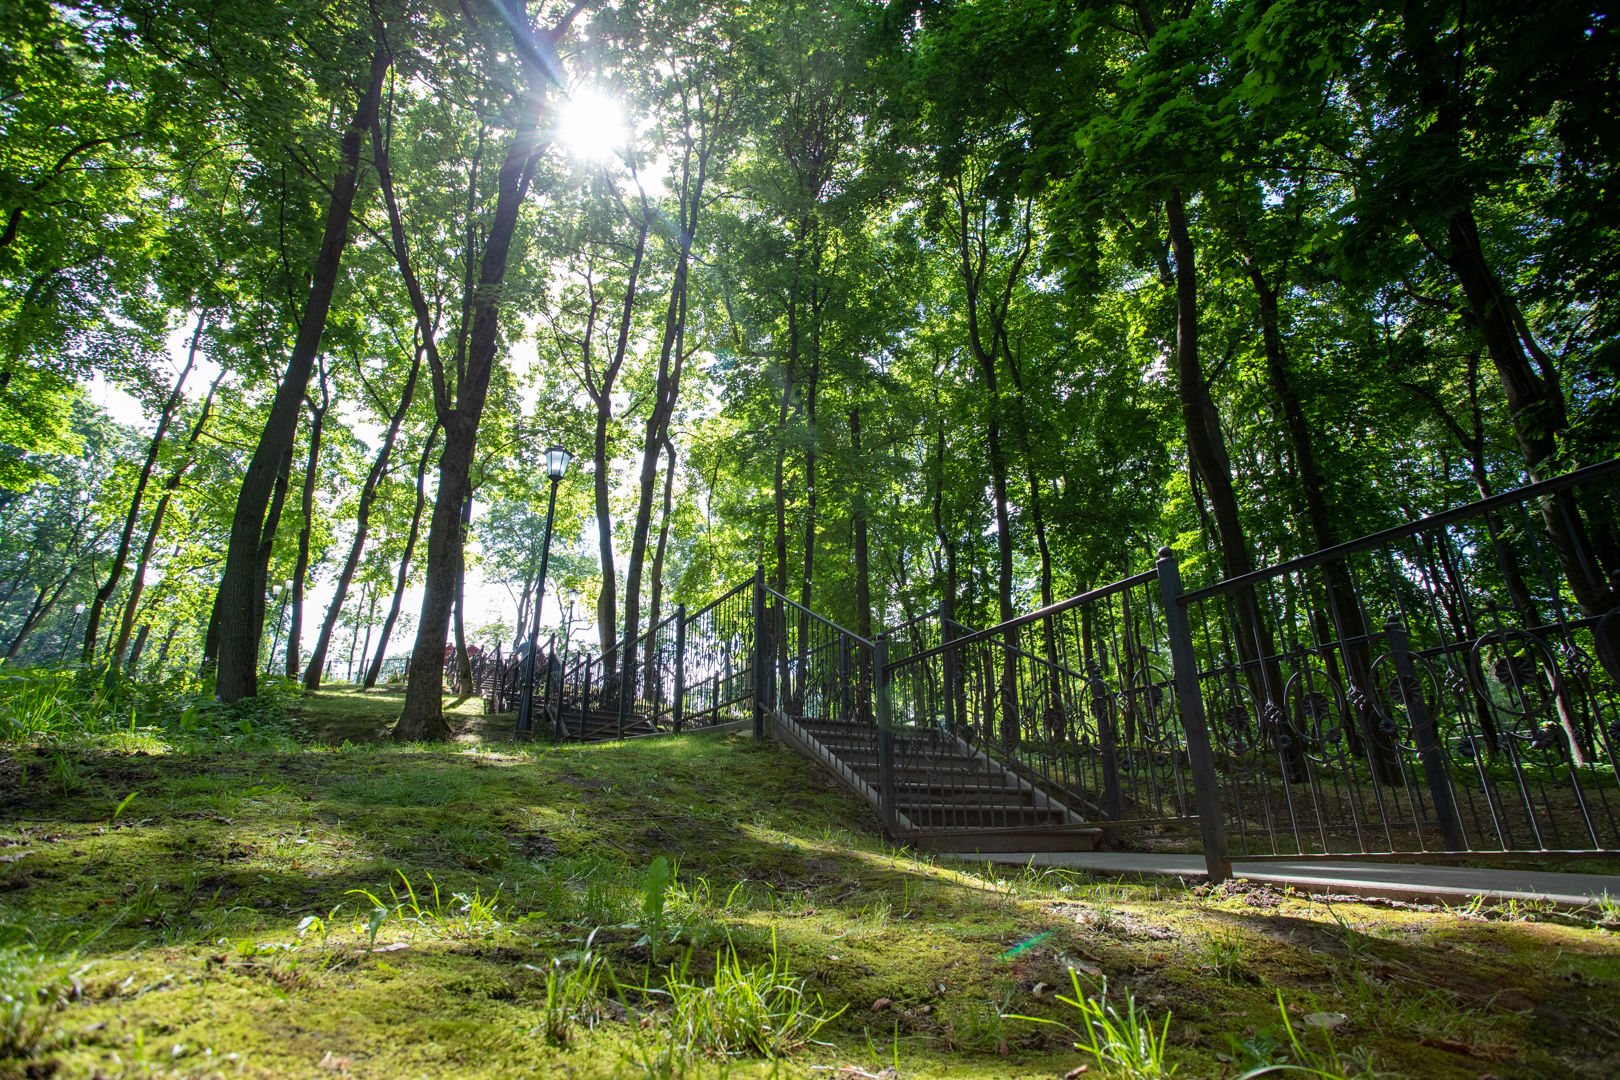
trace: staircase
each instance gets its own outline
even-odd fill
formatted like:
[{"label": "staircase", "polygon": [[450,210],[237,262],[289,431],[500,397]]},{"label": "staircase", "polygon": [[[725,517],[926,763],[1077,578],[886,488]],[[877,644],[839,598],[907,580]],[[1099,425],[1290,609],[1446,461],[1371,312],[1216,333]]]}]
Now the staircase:
[{"label": "staircase", "polygon": [[[929,728],[896,733],[894,770],[896,838],[928,851],[1094,851],[1103,833],[1004,765],[950,734]],[[882,815],[878,755],[874,726],[776,713],[773,726],[779,739],[820,763]]]},{"label": "staircase", "polygon": [[[562,717],[569,739],[590,743],[619,740],[619,718],[617,710],[605,710],[591,709],[585,711],[583,717],[577,708],[564,704]],[[631,712],[624,719],[623,738],[628,739],[658,734],[659,730],[651,718],[642,714]],[[545,712],[545,725],[555,727],[548,708]],[[583,722],[583,740],[580,736]]]}]

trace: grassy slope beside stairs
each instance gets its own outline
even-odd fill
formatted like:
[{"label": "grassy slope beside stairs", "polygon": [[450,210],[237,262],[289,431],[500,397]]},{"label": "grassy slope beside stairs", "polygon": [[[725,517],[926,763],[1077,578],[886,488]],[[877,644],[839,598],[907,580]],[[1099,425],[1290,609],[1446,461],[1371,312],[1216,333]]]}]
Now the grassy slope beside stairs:
[{"label": "grassy slope beside stairs", "polygon": [[[20,749],[1,765],[0,984],[9,1001],[0,1041],[0,1077],[446,1077],[750,1075],[857,1077],[896,1068],[900,1077],[1129,1075],[1074,1049],[1074,1035],[1026,1016],[1078,1025],[1070,980],[1123,1006],[1127,991],[1167,1037],[1165,1066],[1188,1078],[1230,1077],[1261,1064],[1327,1054],[1329,1029],[1345,1076],[1376,1072],[1422,1078],[1620,1076],[1620,936],[1578,920],[1524,912],[1451,912],[1311,900],[1235,884],[1205,895],[1177,886],[1107,882],[1062,872],[1001,874],[886,847],[871,813],[793,752],[729,734],[562,748],[502,741],[512,721],[458,712],[462,738],[446,747],[396,747],[376,741],[398,699],[344,692],[306,697],[303,720],[316,741],[298,752],[129,755]],[[749,1049],[722,1054],[693,1020],[746,1010],[747,985],[704,998],[717,965],[735,953],[739,970],[777,965],[778,1062]],[[661,892],[647,874],[659,856],[676,864],[673,883]],[[1277,991],[1304,1050],[1290,1050]],[[795,1007],[829,1022],[780,1023]],[[595,995],[577,974],[595,962]]]}]

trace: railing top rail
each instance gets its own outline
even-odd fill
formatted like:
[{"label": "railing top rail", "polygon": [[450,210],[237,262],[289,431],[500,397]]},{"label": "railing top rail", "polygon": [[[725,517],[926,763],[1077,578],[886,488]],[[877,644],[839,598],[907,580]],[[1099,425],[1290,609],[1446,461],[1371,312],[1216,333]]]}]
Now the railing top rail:
[{"label": "railing top rail", "polygon": [[767,586],[764,591],[835,630],[869,647],[876,648],[873,642],[833,622],[790,598],[786,597]]},{"label": "railing top rail", "polygon": [[[1041,656],[1018,647],[1007,644],[1003,639],[993,642],[1014,654],[1034,661],[1046,667],[1089,683],[1091,677]],[[972,626],[953,619],[947,619],[952,625],[972,633],[978,633]],[[955,644],[964,639],[956,639],[949,644]]]},{"label": "railing top rail", "polygon": [[899,632],[927,622],[929,620],[939,615],[939,609],[935,608],[920,614],[906,621],[891,627],[887,627],[878,635],[891,637]]},{"label": "railing top rail", "polygon": [[1178,601],[1183,605],[1253,586],[1296,571],[1338,561],[1355,554],[1383,546],[1393,541],[1466,520],[1473,517],[1620,472],[1620,456],[1548,480],[1518,488],[1369,535],[1266,568],[1225,580],[1181,596]]},{"label": "railing top rail", "polygon": [[1156,580],[1157,570],[1152,570],[1121,579],[1097,589],[1071,597],[1030,613],[901,659],[886,665],[885,670],[891,670],[924,660],[958,647],[992,639],[1008,630],[1018,628],[1033,622],[1054,616],[1079,605],[1101,599],[1136,585]]},{"label": "railing top rail", "polygon": [[744,591],[753,584],[752,577],[737,585],[710,602],[694,613],[687,615],[686,620],[689,624],[723,602]]}]

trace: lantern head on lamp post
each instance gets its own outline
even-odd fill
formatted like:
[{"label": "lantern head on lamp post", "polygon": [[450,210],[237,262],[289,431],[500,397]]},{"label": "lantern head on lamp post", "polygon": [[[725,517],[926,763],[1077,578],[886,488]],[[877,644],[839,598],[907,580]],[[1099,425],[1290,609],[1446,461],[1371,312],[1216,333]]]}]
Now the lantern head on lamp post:
[{"label": "lantern head on lamp post", "polygon": [[539,576],[529,639],[517,725],[518,733],[531,732],[538,636],[540,627],[553,526],[557,488],[571,461],[571,454],[561,446],[548,447],[544,454],[546,471],[551,483]]}]

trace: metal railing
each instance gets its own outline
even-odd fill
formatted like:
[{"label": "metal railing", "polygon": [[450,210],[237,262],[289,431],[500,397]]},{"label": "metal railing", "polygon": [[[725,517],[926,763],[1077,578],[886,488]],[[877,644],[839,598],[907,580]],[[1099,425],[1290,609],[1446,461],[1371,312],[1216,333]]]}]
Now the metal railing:
[{"label": "metal railing", "polygon": [[[1620,498],[1617,459],[1188,593],[1173,552],[1164,548],[1154,569],[979,632],[943,619],[938,644],[881,664],[880,702],[888,701],[898,769],[951,737],[1085,822],[1137,847],[1201,849],[1213,876],[1224,876],[1231,858],[1470,856],[1531,851],[1612,852],[1620,848],[1620,796],[1613,756],[1620,739]],[[974,794],[980,821],[1033,809],[1013,804],[1003,792]],[[973,814],[943,815],[942,827],[972,826]],[[924,762],[948,779],[963,769]],[[1050,814],[1040,829],[1072,829]]]},{"label": "metal railing", "polygon": [[1613,762],[1620,731],[1613,638],[1620,625],[1617,593],[1602,567],[1620,571],[1620,502],[1614,484],[1620,461],[1610,461],[1179,596],[1189,635],[1187,664],[1196,668],[1196,702],[1209,718],[1225,822],[1234,853],[1248,859],[1383,854],[1609,850],[1620,848],[1620,795]]}]

